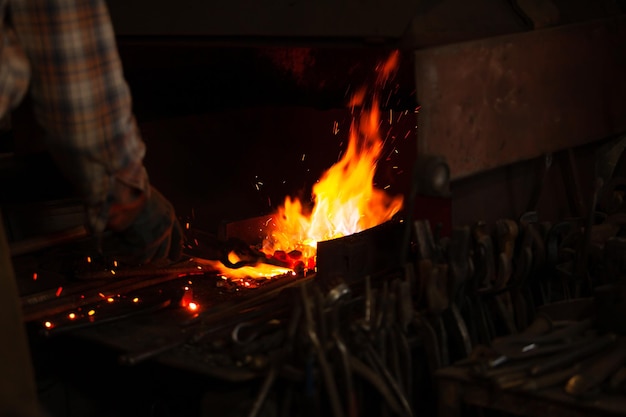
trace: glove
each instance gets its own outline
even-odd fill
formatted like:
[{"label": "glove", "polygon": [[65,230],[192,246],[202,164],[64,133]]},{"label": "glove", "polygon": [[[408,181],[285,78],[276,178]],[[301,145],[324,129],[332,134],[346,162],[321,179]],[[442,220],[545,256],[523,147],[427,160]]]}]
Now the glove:
[{"label": "glove", "polygon": [[129,227],[114,234],[112,239],[103,248],[106,253],[127,264],[143,264],[167,259],[174,261],[180,259],[182,253],[183,235],[182,227],[176,217],[172,204],[161,194],[153,186],[144,206]]}]

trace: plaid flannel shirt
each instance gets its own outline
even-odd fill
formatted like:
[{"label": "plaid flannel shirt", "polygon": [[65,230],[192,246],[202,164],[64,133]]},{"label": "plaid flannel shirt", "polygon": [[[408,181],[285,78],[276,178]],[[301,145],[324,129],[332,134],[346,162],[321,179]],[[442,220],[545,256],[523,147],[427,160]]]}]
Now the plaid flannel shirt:
[{"label": "plaid flannel shirt", "polygon": [[143,163],[145,148],[132,113],[130,91],[124,79],[111,22],[104,0],[0,0],[1,25],[0,34],[0,116],[19,103],[28,88],[33,100],[35,116],[46,132],[47,146],[60,167],[74,183],[78,191],[85,198],[88,224],[95,233],[103,231],[117,212],[124,213],[124,207],[138,204],[149,192],[148,178]]}]

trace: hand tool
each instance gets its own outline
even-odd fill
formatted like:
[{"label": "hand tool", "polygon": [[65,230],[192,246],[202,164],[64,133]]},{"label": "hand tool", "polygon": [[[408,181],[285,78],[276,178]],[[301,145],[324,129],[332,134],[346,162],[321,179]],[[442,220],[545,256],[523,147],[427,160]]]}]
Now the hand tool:
[{"label": "hand tool", "polygon": [[255,399],[252,407],[249,413],[248,412],[248,417],[254,417],[258,416],[267,397],[272,387],[275,382],[277,375],[277,366],[271,366],[264,379],[260,389]]},{"label": "hand tool", "polygon": [[333,325],[331,331],[331,335],[334,345],[339,353],[340,362],[345,386],[345,400],[348,417],[357,417],[358,413],[357,405],[357,401],[350,362],[350,354],[346,345],[341,336],[339,329],[339,309],[335,306],[331,312],[331,322]]},{"label": "hand tool", "polygon": [[[248,266],[254,266],[262,263],[287,268],[291,268],[293,264],[281,260],[274,257],[270,257],[241,240],[234,238],[229,238],[227,242],[225,242],[220,260],[225,266],[232,269],[236,269]],[[233,262],[228,258],[231,253],[235,253],[238,259],[237,261]]]},{"label": "hand tool", "polygon": [[508,334],[512,334],[517,333],[517,328],[515,324],[515,315],[513,309],[511,294],[508,287],[513,271],[513,254],[515,250],[515,242],[519,233],[519,229],[515,221],[507,219],[496,220],[496,237],[497,247],[499,251],[498,263],[492,289],[497,309],[506,327]]},{"label": "hand tool", "polygon": [[487,302],[492,300],[491,291],[493,282],[495,278],[495,268],[494,247],[492,239],[487,230],[487,225],[483,222],[478,222],[472,227],[472,231],[474,247],[474,257],[473,259],[474,271],[468,283],[469,295],[468,299],[471,303],[471,308],[474,312],[474,317],[467,321],[476,323],[476,343],[480,343],[488,346],[496,335],[496,331],[492,319],[491,314],[488,310]]},{"label": "hand tool", "polygon": [[[562,243],[573,233],[575,233],[575,227],[573,222],[569,221],[565,221],[556,224],[549,230],[546,236],[546,249],[548,276],[561,278],[557,272],[558,268],[562,261]],[[564,279],[561,279],[562,292],[566,299],[569,299],[569,287]],[[546,301],[548,302],[552,301],[552,286],[548,284],[546,294],[547,292]]]},{"label": "hand tool", "polygon": [[366,345],[366,356],[372,365],[383,377],[397,398],[403,412],[402,415],[409,417],[413,415],[411,408],[406,398],[402,392],[396,381],[390,373],[378,354],[373,348],[371,344]]},{"label": "hand tool", "polygon": [[416,312],[414,318],[414,326],[418,335],[424,343],[424,348],[428,361],[428,365],[431,371],[431,375],[433,373],[442,366],[441,353],[436,332],[427,320],[423,316],[420,312]]},{"label": "hand tool", "polygon": [[451,303],[456,305],[460,310],[465,300],[464,295],[468,279],[471,272],[470,259],[470,255],[471,232],[469,226],[453,228],[447,248],[450,279],[449,280],[449,291]]},{"label": "hand tool", "polygon": [[[440,366],[446,366],[449,362],[449,356],[446,330],[441,314],[449,307],[450,301],[448,278],[448,265],[444,261],[441,249],[435,243],[429,223],[425,221],[415,221],[415,229],[418,245],[417,263],[420,281],[419,297],[423,299],[425,310],[421,316],[418,325],[419,331],[424,333],[427,346],[427,354],[432,355],[436,369]],[[434,349],[438,350],[435,355]]]},{"label": "hand tool", "polygon": [[356,375],[358,375],[370,383],[384,399],[386,403],[396,415],[404,415],[404,411],[398,401],[390,390],[388,386],[378,375],[378,374],[362,361],[353,355],[350,355],[350,366]]},{"label": "hand tool", "polygon": [[528,391],[536,391],[561,384],[565,382],[580,369],[581,365],[580,363],[567,368],[555,371],[538,377],[526,378],[519,387],[520,389]]},{"label": "hand tool", "polygon": [[325,387],[330,403],[332,412],[335,417],[342,417],[343,413],[336,384],[332,372],[330,365],[327,360],[325,353],[315,329],[313,318],[313,305],[305,285],[300,285],[300,294],[303,305],[307,336],[312,346],[321,369]]},{"label": "hand tool", "polygon": [[569,395],[580,396],[585,394],[596,387],[601,383],[608,378],[622,366],[626,360],[626,337],[620,337],[613,346],[610,351],[597,360],[591,365],[570,378],[565,386],[565,390]]},{"label": "hand tool", "polygon": [[616,338],[615,334],[608,334],[594,339],[579,346],[571,344],[567,351],[558,355],[558,356],[549,358],[542,362],[530,368],[530,374],[534,376],[541,375],[567,365],[601,350],[615,342]]},{"label": "hand tool", "polygon": [[536,271],[540,262],[542,240],[535,227],[535,223],[521,221],[519,226],[520,232],[519,247],[514,262],[516,268],[511,278],[509,287],[516,330],[525,329],[529,324],[534,307],[529,296],[530,292],[528,280],[532,273]]},{"label": "hand tool", "polygon": [[494,290],[500,290],[506,287],[513,273],[513,260],[516,240],[519,234],[519,229],[517,223],[512,220],[506,219],[496,220],[496,240],[499,254],[498,259],[497,271],[494,283]]},{"label": "hand tool", "polygon": [[548,333],[553,330],[554,324],[550,317],[544,313],[538,313],[533,322],[520,333],[499,338],[494,339],[492,343],[493,347],[503,343],[527,343],[534,338]]},{"label": "hand tool", "polygon": [[590,290],[594,287],[590,280],[588,268],[589,256],[591,244],[591,239],[592,227],[594,223],[594,217],[598,200],[598,196],[603,185],[603,180],[599,177],[595,180],[591,203],[585,221],[583,238],[578,249],[575,267],[575,288],[574,295],[577,299],[580,295],[584,285],[587,290]]}]

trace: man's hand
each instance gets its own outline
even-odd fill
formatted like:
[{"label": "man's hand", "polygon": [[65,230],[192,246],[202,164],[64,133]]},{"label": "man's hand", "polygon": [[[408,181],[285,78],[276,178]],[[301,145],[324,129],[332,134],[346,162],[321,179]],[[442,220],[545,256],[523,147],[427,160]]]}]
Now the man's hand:
[{"label": "man's hand", "polygon": [[103,249],[107,255],[113,255],[123,263],[134,264],[143,264],[155,261],[168,259],[173,261],[179,259],[182,253],[183,233],[181,226],[175,215],[175,211],[172,205],[162,194],[152,187],[145,204],[137,216],[127,228],[114,234],[113,239],[104,243]]}]

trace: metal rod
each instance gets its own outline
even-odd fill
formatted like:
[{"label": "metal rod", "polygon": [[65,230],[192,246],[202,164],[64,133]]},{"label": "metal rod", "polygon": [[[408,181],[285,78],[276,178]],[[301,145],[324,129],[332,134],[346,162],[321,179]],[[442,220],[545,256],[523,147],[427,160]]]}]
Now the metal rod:
[{"label": "metal rod", "polygon": [[77,240],[88,236],[88,232],[84,226],[80,226],[60,232],[16,242],[9,243],[9,252],[11,257],[18,256],[38,251],[52,246]]},{"label": "metal rod", "polygon": [[255,400],[248,416],[249,417],[256,417],[259,413],[272,386],[276,380],[277,372],[276,366],[272,366],[269,370],[264,380],[260,390]]}]

